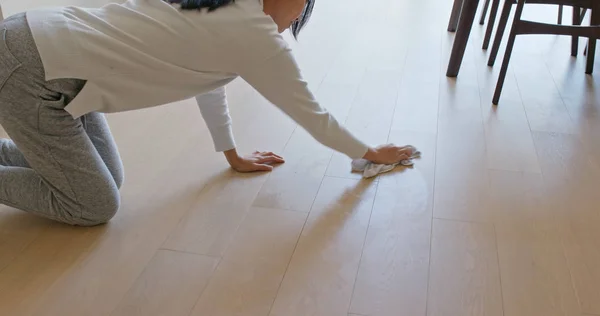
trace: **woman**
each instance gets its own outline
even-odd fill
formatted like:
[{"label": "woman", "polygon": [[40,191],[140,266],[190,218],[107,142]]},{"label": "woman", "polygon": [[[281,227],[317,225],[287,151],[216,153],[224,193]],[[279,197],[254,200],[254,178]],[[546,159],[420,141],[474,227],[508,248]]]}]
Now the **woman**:
[{"label": "woman", "polygon": [[0,123],[12,138],[0,140],[0,203],[71,225],[90,226],[104,223],[111,219],[120,207],[119,189],[123,181],[123,167],[116,147],[103,114],[141,109],[195,97],[214,142],[215,150],[223,153],[233,169],[242,172],[271,170],[271,164],[283,162],[283,158],[271,153],[258,153],[241,157],[236,151],[224,86],[239,76],[308,131],[317,141],[352,158],[363,158],[377,163],[391,164],[410,157],[410,149],[391,145],[370,148],[354,137],[318,104],[309,90],[281,33],[290,27],[295,37],[308,20],[315,0],[171,0],[130,0],[123,4],[110,4],[100,8],[65,7],[34,10],[12,16],[0,24]]}]

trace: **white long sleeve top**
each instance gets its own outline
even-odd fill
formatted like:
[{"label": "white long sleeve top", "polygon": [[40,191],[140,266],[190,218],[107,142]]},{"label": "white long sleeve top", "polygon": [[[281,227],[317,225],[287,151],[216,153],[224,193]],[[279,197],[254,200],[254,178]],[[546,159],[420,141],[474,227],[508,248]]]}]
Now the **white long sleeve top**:
[{"label": "white long sleeve top", "polygon": [[28,21],[46,72],[46,79],[75,78],[87,80],[86,86],[65,109],[75,118],[93,111],[108,113],[121,112],[162,105],[195,97],[212,136],[216,151],[224,151],[235,147],[224,86],[239,76],[289,116],[321,143],[352,158],[361,158],[369,148],[350,133],[324,108],[316,101],[303,78],[290,49],[271,17],[264,13],[261,0],[240,0],[211,12],[194,10],[184,10],[160,0],[130,0],[122,4],[110,4],[100,8],[65,7],[36,9],[27,12]]}]

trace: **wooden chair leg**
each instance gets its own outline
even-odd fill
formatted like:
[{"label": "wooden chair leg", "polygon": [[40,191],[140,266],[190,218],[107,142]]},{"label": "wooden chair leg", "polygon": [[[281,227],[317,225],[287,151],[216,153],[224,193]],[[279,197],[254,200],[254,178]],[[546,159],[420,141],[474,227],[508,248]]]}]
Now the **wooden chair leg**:
[{"label": "wooden chair leg", "polygon": [[487,28],[484,39],[482,49],[486,50],[489,46],[489,44],[493,30],[494,25],[498,10],[500,0],[493,0],[492,7],[490,13],[490,17],[488,23]]},{"label": "wooden chair leg", "polygon": [[453,6],[450,17],[447,31],[450,32],[455,32],[457,28],[463,3],[463,0],[454,0]]},{"label": "wooden chair leg", "polygon": [[511,9],[513,4],[513,0],[505,0],[502,12],[500,18],[497,30],[495,36],[493,45],[490,54],[488,62],[488,66],[493,66],[495,62],[501,43],[506,27],[510,14]]},{"label": "wooden chair leg", "polygon": [[559,5],[558,10],[558,20],[557,24],[560,25],[562,25],[563,15],[563,5]]},{"label": "wooden chair leg", "polygon": [[486,14],[488,10],[489,6],[491,0],[486,0],[481,15],[479,23],[480,25],[484,25],[485,21]]},{"label": "wooden chair leg", "polygon": [[[573,22],[572,20],[573,25],[581,25],[581,19],[580,17],[581,13],[580,8],[576,7],[573,7],[573,16],[572,14]],[[579,37],[577,36],[572,36],[571,43],[571,56],[577,56],[578,50]]]},{"label": "wooden chair leg", "polygon": [[[582,24],[586,14],[587,10],[587,8],[584,8],[581,10],[579,24],[580,25]],[[585,48],[584,49],[583,55],[586,56],[587,54],[588,45],[586,44]]]},{"label": "wooden chair leg", "polygon": [[503,86],[506,76],[512,52],[516,38],[517,34],[518,25],[520,21],[522,13],[526,0],[518,0],[517,6],[514,18],[505,53],[503,62],[497,83],[492,103],[496,106],[498,104]]},{"label": "wooden chair leg", "polygon": [[[591,74],[593,73],[595,54],[596,43],[597,39],[595,38],[590,38],[588,44],[587,51],[587,55],[586,74]],[[594,2],[593,7],[591,11],[590,25],[600,25],[600,5],[596,2]]]}]

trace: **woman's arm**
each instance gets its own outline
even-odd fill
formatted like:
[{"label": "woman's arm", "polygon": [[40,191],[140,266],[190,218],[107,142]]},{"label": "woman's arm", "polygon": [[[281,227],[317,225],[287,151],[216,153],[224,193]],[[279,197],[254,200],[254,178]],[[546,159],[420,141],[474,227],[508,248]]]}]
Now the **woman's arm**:
[{"label": "woman's arm", "polygon": [[317,141],[326,146],[344,154],[353,159],[363,158],[376,163],[387,164],[393,164],[409,158],[412,154],[411,150],[403,146],[398,146],[391,144],[379,146],[375,148],[369,147],[352,134],[344,127],[323,107],[316,101],[306,82],[302,78],[299,68],[290,50],[287,46],[282,45],[275,53],[259,62],[248,63],[239,72],[240,76],[251,85],[268,100],[288,115],[313,136]]},{"label": "woman's arm", "polygon": [[235,149],[236,147],[232,129],[232,123],[228,107],[225,86],[224,86],[207,93],[196,96],[196,100],[198,104],[202,116],[208,128],[212,138],[214,147],[217,152],[223,152]]},{"label": "woman's arm", "polygon": [[302,77],[298,66],[288,47],[279,49],[276,54],[263,60],[244,67],[239,71],[239,75],[258,91],[262,95],[294,120],[319,142],[326,146],[353,158],[363,158],[369,147],[358,139],[348,131],[324,108],[317,102]]},{"label": "woman's arm", "polygon": [[223,152],[226,159],[232,168],[240,172],[267,171],[272,170],[272,164],[284,162],[283,158],[270,152],[254,152],[253,154],[244,156],[239,155],[237,151],[232,129],[232,121],[229,113],[225,87],[224,86],[210,92],[196,96],[196,100],[200,109],[202,116],[206,123],[212,138],[216,152]]}]

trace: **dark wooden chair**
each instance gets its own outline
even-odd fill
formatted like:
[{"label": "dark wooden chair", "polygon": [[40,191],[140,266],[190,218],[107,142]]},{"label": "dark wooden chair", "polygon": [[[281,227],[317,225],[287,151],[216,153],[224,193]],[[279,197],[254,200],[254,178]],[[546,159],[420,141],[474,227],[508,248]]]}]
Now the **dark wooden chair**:
[{"label": "dark wooden chair", "polygon": [[[500,0],[486,0],[483,5],[479,25],[485,25],[485,18],[491,2],[492,5],[486,31],[483,42],[482,49],[487,50],[490,42],[499,6]],[[452,11],[447,31],[455,32],[461,12],[462,5],[464,0],[454,0]],[[558,19],[557,24],[562,24],[563,16],[563,5],[558,5]],[[499,21],[505,28],[508,19],[508,15],[504,20]],[[575,42],[577,38],[573,37],[573,42]],[[515,5],[517,0],[512,0]]]},{"label": "dark wooden chair", "polygon": [[[586,73],[590,75],[593,71],[596,41],[600,36],[600,0],[518,0],[510,34],[508,40],[507,46],[492,103],[496,105],[498,104],[510,60],[511,55],[517,35],[548,34],[570,36],[575,39],[572,43],[572,55],[576,55],[577,49],[578,37],[587,37],[589,40],[587,51],[587,58]],[[525,4],[551,4],[571,6],[574,8],[573,13],[573,25],[550,24],[523,20],[521,17]],[[513,0],[506,0],[492,49],[488,65],[492,66],[495,60],[506,24],[502,21],[507,21],[513,4]],[[591,10],[591,26],[581,26],[582,14],[581,8]]]},{"label": "dark wooden chair", "polygon": [[[498,46],[501,41],[509,16],[510,12],[510,8],[506,9],[506,7],[510,5],[510,3],[517,4],[516,0],[511,0],[508,4],[506,0],[505,2],[503,12],[500,19],[498,27],[497,34],[495,37],[495,44],[497,41],[498,45],[494,46],[490,55],[490,59],[488,63],[489,67],[493,65],[498,51],[499,46]],[[490,25],[488,25],[485,36],[483,45],[482,49],[488,49],[489,43],[493,29],[493,25],[492,14],[490,17]],[[574,11],[573,18],[573,25],[581,25],[585,15],[587,9],[583,7],[583,10],[579,12],[578,16]],[[578,37],[573,35],[572,40],[572,50],[571,52],[572,56],[576,56],[578,49]],[[563,5],[559,5],[559,16],[557,24],[562,26]],[[494,0],[495,4],[499,3],[499,0]],[[495,15],[496,11],[492,11],[494,14],[493,19],[495,19]],[[504,14],[505,10],[508,10],[508,14]]]},{"label": "dark wooden chair", "polygon": [[[486,0],[484,4],[484,7],[481,13],[481,15],[479,23],[480,25],[484,25],[485,23],[485,19],[491,0]],[[558,20],[557,24],[562,24],[563,11],[563,7],[564,6],[560,5],[558,7]],[[496,9],[492,11],[495,12],[497,12],[497,7]]]},{"label": "dark wooden chair", "polygon": [[[485,22],[485,16],[490,2],[492,2],[492,7],[490,11],[490,15],[482,47],[482,49],[486,50],[488,49],[492,34],[495,21],[499,7],[500,0],[486,0],[483,11],[481,16],[480,23],[482,26]],[[561,25],[563,18],[563,5],[558,5],[558,15],[557,24]],[[512,0],[513,3],[516,4],[516,0]],[[506,20],[509,19],[507,15]],[[504,20],[504,25],[506,22]],[[502,20],[499,22],[502,23]]]},{"label": "dark wooden chair", "polygon": [[[450,18],[447,30],[450,32],[455,32],[456,30],[461,11],[462,5],[464,0],[454,0]],[[488,28],[486,32],[487,44],[484,44],[484,49],[487,49],[489,42],[489,37],[490,37],[497,13],[499,5],[499,0],[494,0],[490,14],[490,20],[488,23]],[[483,7],[479,23],[480,25],[484,25],[486,16],[488,11],[491,0],[486,0]],[[562,23],[563,10],[563,6],[559,4],[558,20],[558,24]]]},{"label": "dark wooden chair", "polygon": [[[489,54],[488,66],[493,66],[495,62],[503,37],[509,17],[511,9],[511,1],[516,5],[516,0],[505,0],[504,6],[502,14],[499,22],[498,27],[490,55]],[[572,25],[581,25],[587,11],[587,8],[583,8],[573,7],[573,16]],[[578,51],[579,37],[575,35],[572,36],[571,51],[571,56],[577,56]],[[528,1],[529,4],[546,4],[549,0],[536,0],[534,1]],[[488,28],[488,32],[491,37],[491,29]],[[584,55],[586,55],[587,47],[584,51]],[[487,48],[484,42],[484,49],[488,49]],[[486,38],[489,36],[486,33]],[[560,25],[563,23],[557,23]]]}]

